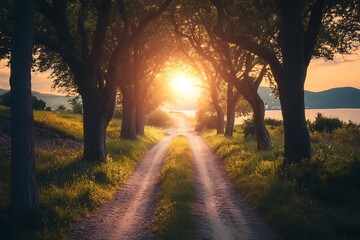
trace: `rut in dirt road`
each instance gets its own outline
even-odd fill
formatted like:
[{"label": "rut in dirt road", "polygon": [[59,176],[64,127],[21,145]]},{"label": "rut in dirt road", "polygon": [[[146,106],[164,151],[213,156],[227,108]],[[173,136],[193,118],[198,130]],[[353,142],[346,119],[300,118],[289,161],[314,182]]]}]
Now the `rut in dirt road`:
[{"label": "rut in dirt road", "polygon": [[161,168],[169,145],[174,137],[174,135],[170,135],[165,137],[149,151],[141,161],[137,168],[127,181],[124,187],[118,192],[113,200],[96,211],[94,215],[77,226],[72,236],[73,239],[98,239],[117,240],[124,239],[128,240],[135,239],[153,239],[152,233],[147,228],[148,222],[152,218],[156,204],[155,199],[157,184],[157,175]]},{"label": "rut in dirt road", "polygon": [[194,157],[195,186],[196,194],[195,214],[198,233],[195,239],[217,239],[221,240],[240,239],[257,239],[265,240],[278,238],[259,218],[251,209],[234,187],[227,176],[221,162],[213,153],[201,137],[192,133],[190,125],[184,117],[177,115],[173,115],[175,126],[168,130],[169,135],[165,137],[147,153],[125,185],[116,195],[114,200],[100,208],[92,217],[77,225],[72,235],[73,239],[104,239],[109,240],[154,239],[155,237],[147,227],[153,216],[156,205],[156,199],[158,174],[161,168],[169,146],[175,136],[183,135],[188,138]]},{"label": "rut in dirt road", "polygon": [[228,178],[221,162],[212,152],[211,150],[201,137],[190,133],[184,135],[188,138],[194,155],[195,173],[195,185],[197,201],[195,208],[196,212],[198,234],[195,239],[239,239],[243,240],[252,239],[266,240],[271,239],[279,239],[259,218],[240,195]]}]

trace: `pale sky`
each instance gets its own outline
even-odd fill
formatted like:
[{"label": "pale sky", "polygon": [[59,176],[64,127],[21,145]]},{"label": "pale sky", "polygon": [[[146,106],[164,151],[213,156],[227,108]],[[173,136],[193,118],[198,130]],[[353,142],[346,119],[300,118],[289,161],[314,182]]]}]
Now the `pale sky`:
[{"label": "pale sky", "polygon": [[[304,89],[317,92],[337,87],[354,87],[360,89],[360,50],[351,55],[338,56],[332,61],[325,61],[322,59],[316,59],[312,61],[308,69],[308,73]],[[51,90],[51,85],[52,81],[47,77],[51,74],[48,71],[43,73],[32,73],[32,90],[44,93],[61,94]],[[9,89],[9,75],[10,71],[8,67],[6,67],[6,63],[3,59],[0,63],[0,88],[5,89]]]}]

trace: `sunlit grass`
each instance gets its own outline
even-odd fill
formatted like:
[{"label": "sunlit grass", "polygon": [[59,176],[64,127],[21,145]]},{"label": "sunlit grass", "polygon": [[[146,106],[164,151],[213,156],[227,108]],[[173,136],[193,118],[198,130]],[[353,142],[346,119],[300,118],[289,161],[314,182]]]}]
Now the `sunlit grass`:
[{"label": "sunlit grass", "polygon": [[[149,147],[163,137],[164,133],[157,128],[149,127],[145,128],[145,135],[136,140],[122,140],[118,139],[120,132],[120,121],[116,120],[111,122],[107,135],[108,154],[106,163],[98,164],[87,163],[81,160],[82,149],[57,148],[52,150],[39,148],[36,149],[37,179],[40,197],[40,205],[38,211],[30,216],[30,220],[25,221],[26,225],[21,225],[20,219],[11,219],[7,211],[10,199],[10,190],[9,186],[10,176],[9,170],[10,160],[0,154],[0,236],[6,239],[69,239],[68,234],[73,223],[89,215],[98,207],[112,198],[115,193],[124,183],[135,168],[138,160],[144,155]],[[60,132],[73,138],[80,140],[79,136],[82,130],[81,115],[65,113],[41,112],[35,112],[35,119],[37,123]],[[6,115],[7,109],[0,109],[0,116]]]},{"label": "sunlit grass", "polygon": [[285,239],[359,239],[360,235],[360,184],[360,147],[355,145],[349,146],[327,134],[315,133],[311,135],[313,143],[313,158],[309,161],[305,161],[299,166],[293,166],[286,169],[281,168],[283,161],[283,144],[281,127],[271,129],[271,134],[274,147],[271,151],[256,152],[256,144],[255,139],[250,137],[245,140],[240,128],[238,126],[233,138],[228,138],[216,135],[215,131],[205,132],[203,136],[209,144],[223,160],[224,165],[229,176],[244,196],[271,224]]},{"label": "sunlit grass", "polygon": [[195,196],[195,192],[193,184],[192,153],[190,149],[188,140],[185,137],[181,136],[174,140],[169,148],[168,153],[169,153],[161,170],[159,178],[160,186],[160,191],[158,195],[158,202],[155,215],[152,221],[151,227],[159,239],[190,239],[194,236],[195,228],[194,219],[192,215],[192,210]]}]

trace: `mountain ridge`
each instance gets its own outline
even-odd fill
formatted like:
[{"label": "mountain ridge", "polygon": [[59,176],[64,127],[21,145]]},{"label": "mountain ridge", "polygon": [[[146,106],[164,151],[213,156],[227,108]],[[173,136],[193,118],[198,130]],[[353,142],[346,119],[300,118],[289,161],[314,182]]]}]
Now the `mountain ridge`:
[{"label": "mountain ridge", "polygon": [[[360,108],[360,89],[352,87],[339,87],[337,88],[333,88],[317,92],[305,90],[305,107],[309,109],[318,109],[341,108]],[[33,95],[47,103],[47,106],[51,107],[54,111],[60,105],[64,105],[68,108],[70,108],[69,101],[72,97],[45,93],[41,93],[33,90]],[[274,97],[272,90],[268,87],[260,86],[258,92],[260,96],[263,100],[265,104],[267,109],[280,109],[281,107],[279,99]],[[192,110],[196,110],[196,102],[183,101],[183,103],[179,103],[174,106],[174,110],[186,110],[184,109]],[[0,96],[10,90],[0,89]]]}]

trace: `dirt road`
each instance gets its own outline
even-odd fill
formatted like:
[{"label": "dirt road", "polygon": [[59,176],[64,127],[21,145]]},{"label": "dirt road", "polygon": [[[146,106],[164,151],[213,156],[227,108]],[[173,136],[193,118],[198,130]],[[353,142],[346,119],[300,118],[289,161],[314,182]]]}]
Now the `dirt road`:
[{"label": "dirt road", "polygon": [[216,158],[202,138],[191,132],[191,128],[186,119],[178,115],[173,115],[175,126],[168,130],[169,135],[165,137],[147,153],[132,176],[128,180],[127,184],[120,190],[113,201],[99,209],[93,216],[77,226],[73,235],[73,239],[143,239],[153,239],[154,237],[146,227],[152,216],[156,205],[155,193],[157,192],[157,176],[165,157],[167,148],[176,135],[185,135],[189,140],[194,156],[195,180],[197,202],[195,208],[198,233],[195,239],[277,239],[274,233],[260,221],[256,214],[252,211],[233,186],[227,177],[220,160]]}]

